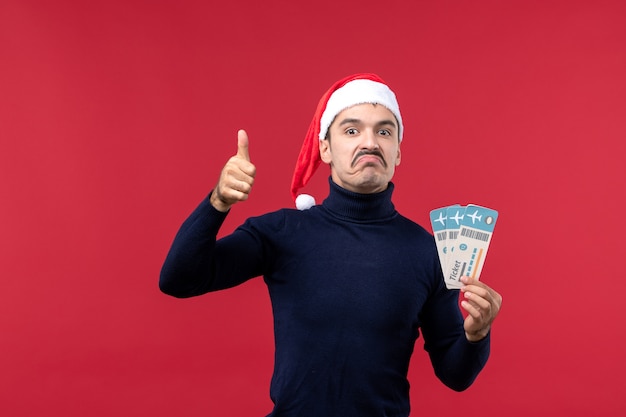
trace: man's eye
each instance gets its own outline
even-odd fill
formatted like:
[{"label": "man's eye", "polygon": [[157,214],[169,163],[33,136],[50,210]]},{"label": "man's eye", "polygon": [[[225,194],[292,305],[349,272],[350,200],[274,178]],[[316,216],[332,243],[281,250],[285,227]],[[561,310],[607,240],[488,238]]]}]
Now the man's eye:
[{"label": "man's eye", "polygon": [[346,134],[350,135],[354,135],[358,133],[357,129],[353,128],[350,128],[346,130]]},{"label": "man's eye", "polygon": [[380,131],[379,129],[379,134],[385,136],[390,136],[391,134],[391,132],[390,131],[385,129],[381,129]]}]

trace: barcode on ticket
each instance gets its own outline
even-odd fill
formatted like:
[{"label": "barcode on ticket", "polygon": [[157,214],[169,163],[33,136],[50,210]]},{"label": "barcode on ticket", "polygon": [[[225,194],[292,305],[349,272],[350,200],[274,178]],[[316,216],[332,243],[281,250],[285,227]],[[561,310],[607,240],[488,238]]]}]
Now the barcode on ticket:
[{"label": "barcode on ticket", "polygon": [[476,230],[471,230],[466,228],[462,228],[461,231],[461,236],[483,241],[488,242],[490,235],[491,234],[483,232]]}]

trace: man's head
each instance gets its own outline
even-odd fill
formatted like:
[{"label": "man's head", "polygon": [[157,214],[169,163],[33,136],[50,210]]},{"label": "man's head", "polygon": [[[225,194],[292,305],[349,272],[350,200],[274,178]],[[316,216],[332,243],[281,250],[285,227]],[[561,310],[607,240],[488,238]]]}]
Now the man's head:
[{"label": "man's head", "polygon": [[336,184],[350,191],[367,194],[385,190],[395,171],[395,167],[400,164],[400,142],[399,138],[400,126],[394,114],[387,108],[379,104],[367,104],[354,105],[343,110],[334,118],[324,139],[319,142],[320,155],[323,162],[329,164],[331,168],[331,177]]},{"label": "man's head", "polygon": [[[321,99],[302,146],[292,181],[291,191],[294,199],[299,191],[310,179],[322,160],[331,165],[331,176],[338,185],[356,192],[369,193],[385,190],[400,159],[399,145],[403,135],[403,124],[396,96],[380,77],[374,74],[356,74],[338,81],[327,91]],[[299,197],[296,201],[297,208],[304,209],[299,202]],[[391,136],[394,140],[388,141]]]}]

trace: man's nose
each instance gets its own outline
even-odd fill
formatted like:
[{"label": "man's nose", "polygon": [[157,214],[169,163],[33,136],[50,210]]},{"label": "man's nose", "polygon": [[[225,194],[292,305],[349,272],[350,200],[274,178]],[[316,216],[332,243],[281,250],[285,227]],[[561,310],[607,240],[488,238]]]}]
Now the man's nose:
[{"label": "man's nose", "polygon": [[378,139],[375,134],[373,130],[369,129],[366,129],[363,134],[362,137],[362,141],[361,145],[363,149],[376,149],[379,147],[378,143]]}]

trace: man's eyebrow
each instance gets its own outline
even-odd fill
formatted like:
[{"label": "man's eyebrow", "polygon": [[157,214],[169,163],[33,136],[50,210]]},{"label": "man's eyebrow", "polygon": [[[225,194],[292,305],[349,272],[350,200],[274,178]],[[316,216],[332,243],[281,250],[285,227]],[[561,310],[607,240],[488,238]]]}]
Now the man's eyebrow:
[{"label": "man's eyebrow", "polygon": [[397,128],[397,127],[396,123],[392,120],[382,120],[376,125],[378,126],[385,125],[389,125],[395,128]]},{"label": "man's eyebrow", "polygon": [[359,119],[353,118],[345,118],[347,119],[343,119],[339,124],[339,126],[342,126],[348,124],[359,124],[363,122]]},{"label": "man's eyebrow", "polygon": [[[339,126],[342,126],[348,124],[360,124],[363,122],[359,119],[355,118],[347,118],[340,121]],[[389,120],[382,120],[376,123],[376,126],[389,125],[395,128],[397,128],[397,127],[396,123],[392,120],[387,119]]]}]

